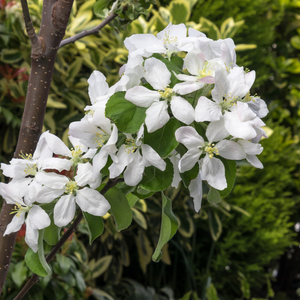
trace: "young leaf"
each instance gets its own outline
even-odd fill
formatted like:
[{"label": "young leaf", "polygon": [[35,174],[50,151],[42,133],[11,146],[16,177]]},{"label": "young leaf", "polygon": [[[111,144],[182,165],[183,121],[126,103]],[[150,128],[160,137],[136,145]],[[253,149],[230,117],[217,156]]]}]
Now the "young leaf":
[{"label": "young leaf", "polygon": [[152,133],[148,133],[147,129],[146,131],[145,129],[144,139],[144,143],[150,145],[161,157],[165,157],[167,156],[178,146],[179,142],[178,143],[175,137],[175,131],[180,127],[180,123],[175,118],[171,118],[167,124],[165,126],[158,130]]},{"label": "young leaf", "polygon": [[111,213],[116,223],[116,229],[119,231],[125,229],[131,224],[132,220],[132,212],[129,204],[125,195],[120,190],[115,187],[112,187],[107,193],[106,191],[105,197],[111,205],[111,209],[109,211],[110,215]]},{"label": "young leaf", "polygon": [[174,214],[173,215],[172,207],[172,203],[170,199],[168,198],[162,193],[162,216],[161,229],[158,243],[154,253],[152,257],[153,261],[158,262],[161,258],[162,254],[161,250],[164,245],[173,237],[176,232],[178,228],[178,221]]},{"label": "young leaf", "polygon": [[46,261],[44,254],[43,242],[44,232],[44,228],[43,230],[39,230],[38,249],[39,250],[35,253],[30,247],[28,250],[25,256],[25,260],[26,264],[30,270],[39,276],[45,277],[46,276],[51,274],[51,270],[49,266]]},{"label": "young leaf", "polygon": [[224,197],[228,195],[231,191],[234,185],[236,176],[236,162],[232,160],[227,160],[221,157],[217,157],[223,162],[225,169],[225,175],[227,183],[227,188],[226,188],[223,190],[219,191],[221,197]]},{"label": "young leaf", "polygon": [[125,99],[125,92],[117,92],[111,96],[106,105],[105,115],[114,122],[120,131],[127,133],[136,133],[144,122],[146,116],[145,112],[147,108],[142,108],[135,105],[129,101]]},{"label": "young leaf", "polygon": [[88,226],[89,236],[89,240],[90,246],[94,240],[103,233],[104,227],[103,221],[102,217],[92,215],[86,212],[83,212],[83,215],[86,221]]},{"label": "young leaf", "polygon": [[166,168],[164,172],[152,166],[145,168],[144,175],[144,176],[141,182],[140,181],[140,186],[144,189],[150,191],[161,191],[166,189],[171,185],[173,178],[173,166],[171,162],[167,159],[166,161],[165,159],[166,164]]},{"label": "young leaf", "polygon": [[222,199],[218,190],[217,190],[212,187],[210,187],[209,192],[207,196],[207,198],[208,202],[213,203],[220,203]]},{"label": "young leaf", "polygon": [[49,245],[56,245],[56,244],[60,238],[60,232],[61,228],[55,225],[54,222],[53,218],[53,214],[52,212],[48,214],[51,220],[51,224],[46,229],[45,227],[44,235],[44,239],[48,244]]}]

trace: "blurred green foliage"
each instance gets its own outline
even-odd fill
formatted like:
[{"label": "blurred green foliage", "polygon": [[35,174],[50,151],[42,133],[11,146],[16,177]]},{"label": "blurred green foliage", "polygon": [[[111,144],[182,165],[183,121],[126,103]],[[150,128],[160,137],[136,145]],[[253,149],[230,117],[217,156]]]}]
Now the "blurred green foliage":
[{"label": "blurred green foliage", "polygon": [[[89,243],[86,223],[82,222],[73,246],[62,252],[51,265],[54,275],[48,284],[42,282],[31,293],[39,295],[43,289],[45,300],[49,291],[57,288],[62,291],[59,297],[69,299],[172,299],[181,297],[181,300],[253,299],[292,299],[299,284],[294,285],[291,295],[284,289],[278,287],[282,267],[279,258],[283,253],[291,262],[296,257],[298,245],[293,225],[298,221],[300,182],[299,136],[300,122],[300,66],[299,57],[300,0],[205,0],[175,0],[171,1],[157,0],[148,19],[141,17],[129,25],[127,30],[118,32],[112,27],[105,27],[99,35],[89,36],[61,48],[58,52],[45,120],[45,128],[59,135],[67,142],[67,131],[69,123],[82,118],[84,106],[89,103],[87,88],[87,79],[95,68],[106,75],[109,84],[114,84],[119,77],[119,67],[126,62],[127,52],[123,44],[124,39],[134,33],[157,33],[170,22],[174,24],[185,22],[188,26],[204,32],[211,38],[233,37],[237,46],[237,64],[256,70],[257,78],[253,92],[257,93],[268,103],[270,112],[267,124],[273,131],[270,137],[262,141],[264,151],[259,157],[264,165],[264,170],[258,170],[244,163],[238,167],[238,176],[233,192],[218,204],[209,203],[204,196],[202,209],[199,214],[194,214],[192,202],[183,189],[177,190],[170,189],[167,196],[173,201],[173,209],[180,222],[180,227],[174,239],[163,248],[162,262],[158,264],[152,262],[151,257],[158,241],[161,218],[161,199],[157,194],[144,199],[140,194],[132,208],[134,222],[131,227],[121,232],[117,231],[111,217],[106,215],[104,233],[90,246],[84,247]],[[24,30],[19,2],[8,5],[0,11],[0,39],[3,44],[0,54],[0,125],[0,160],[5,163],[10,159],[14,150],[21,118],[30,66],[30,44]],[[101,22],[93,13],[92,7],[97,0],[76,0],[66,34],[66,38],[95,26]],[[6,293],[11,296],[25,280],[29,274],[21,262],[26,251],[24,244],[19,243],[6,285]],[[42,0],[29,0],[29,6],[35,27],[39,27],[42,5]],[[65,273],[67,261],[72,272]],[[279,272],[277,279],[272,275]],[[70,288],[70,296],[65,295]]]}]

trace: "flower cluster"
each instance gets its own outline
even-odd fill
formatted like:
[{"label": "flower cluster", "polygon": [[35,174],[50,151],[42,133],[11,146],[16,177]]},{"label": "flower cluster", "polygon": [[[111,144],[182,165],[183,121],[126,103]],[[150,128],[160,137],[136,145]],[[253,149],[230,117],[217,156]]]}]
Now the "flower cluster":
[{"label": "flower cluster", "polygon": [[[250,91],[255,79],[255,71],[248,72],[236,65],[235,45],[231,39],[214,41],[208,38],[202,33],[185,26],[169,24],[165,29],[156,35],[148,34],[138,34],[125,39],[125,45],[129,51],[128,62],[120,70],[120,80],[114,85],[109,87],[102,72],[94,71],[88,80],[91,105],[87,106],[84,118],[70,124],[69,136],[74,148],[70,151],[60,139],[47,132],[43,133],[33,156],[25,156],[21,159],[13,159],[9,165],[0,164],[4,175],[13,178],[9,184],[0,184],[0,193],[8,203],[15,204],[15,216],[7,228],[5,234],[19,230],[25,219],[27,224],[26,241],[33,250],[37,250],[38,230],[50,225],[49,216],[40,205],[46,203],[54,203],[53,214],[54,222],[58,227],[65,226],[72,221],[77,205],[85,212],[98,216],[104,216],[110,208],[108,201],[97,191],[102,181],[119,177],[123,178],[128,191],[142,197],[139,191],[143,190],[145,195],[166,189],[170,186],[177,188],[181,181],[189,190],[197,212],[201,207],[203,181],[223,196],[230,192],[233,184],[230,178],[236,160],[246,160],[256,168],[264,167],[256,156],[261,153],[263,149],[259,143],[262,136],[266,136],[262,128],[265,124],[261,120],[268,112],[265,102],[257,96],[251,95]],[[71,169],[75,175],[69,177],[57,173]]]}]

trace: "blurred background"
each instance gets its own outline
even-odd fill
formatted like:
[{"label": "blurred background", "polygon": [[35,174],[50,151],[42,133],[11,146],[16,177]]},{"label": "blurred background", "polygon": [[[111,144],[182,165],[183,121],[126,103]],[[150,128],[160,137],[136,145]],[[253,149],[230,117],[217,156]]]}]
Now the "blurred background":
[{"label": "blurred background", "polygon": [[[251,92],[260,96],[268,105],[270,113],[264,120],[269,138],[261,141],[264,151],[259,157],[264,166],[263,170],[256,169],[245,163],[239,163],[238,175],[233,192],[218,204],[210,204],[204,198],[200,214],[194,212],[192,202],[184,188],[166,191],[173,202],[173,210],[180,222],[179,231],[164,248],[161,262],[155,263],[150,260],[158,240],[161,214],[161,194],[145,195],[132,209],[134,221],[129,228],[121,232],[117,232],[111,218],[106,218],[104,233],[90,246],[86,226],[82,221],[77,233],[71,237],[51,264],[53,275],[41,279],[24,299],[41,299],[160,300],[216,300],[249,299],[253,300],[274,299],[279,300],[300,299],[300,150],[299,146],[300,118],[300,0],[189,0],[155,1],[148,19],[141,17],[128,26],[126,30],[118,32],[112,27],[105,27],[99,35],[89,36],[59,49],[45,118],[44,129],[58,135],[67,143],[68,127],[70,122],[80,120],[84,115],[84,107],[89,103],[87,79],[95,69],[104,73],[110,86],[119,79],[118,70],[127,60],[127,51],[123,44],[125,38],[136,33],[158,33],[170,23],[176,24],[183,23],[206,34],[209,38],[216,39],[232,38],[237,46],[237,64],[256,71],[256,80]],[[23,110],[30,67],[30,42],[24,30],[20,1],[0,0],[0,161],[6,163],[11,159],[15,148]],[[3,299],[8,300],[12,299],[31,273],[25,265],[24,256],[27,250],[23,228],[19,234],[8,277],[4,287]],[[93,6],[97,0],[75,0],[66,34],[67,38],[101,23],[93,13]],[[39,28],[42,12],[42,0],[29,0],[29,6],[35,28]],[[51,247],[45,244],[45,252],[50,251]]]}]

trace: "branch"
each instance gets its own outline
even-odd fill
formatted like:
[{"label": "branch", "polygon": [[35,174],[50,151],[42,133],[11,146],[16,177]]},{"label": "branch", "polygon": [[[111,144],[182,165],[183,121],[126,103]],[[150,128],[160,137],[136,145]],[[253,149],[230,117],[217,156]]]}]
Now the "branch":
[{"label": "branch", "polygon": [[[67,231],[66,231],[58,242],[51,251],[46,258],[47,263],[49,263],[56,254],[58,251],[71,235],[72,233],[76,231],[79,224],[83,218],[83,214],[84,213],[80,212],[72,224]],[[38,275],[34,274],[25,285],[19,293],[14,299],[15,300],[21,300],[35,283],[38,281]],[[117,179],[113,179],[109,180],[100,192],[103,195],[111,188],[118,184],[118,183],[123,181],[123,178],[119,178]]]},{"label": "branch", "polygon": [[35,32],[32,21],[30,15],[28,7],[27,0],[21,0],[21,3],[23,12],[23,16],[25,23],[26,30],[29,37],[31,41],[32,46],[33,45],[37,44],[39,39],[38,38]]},{"label": "branch", "polygon": [[89,30],[81,32],[82,33],[77,34],[72,37],[65,39],[60,43],[59,48],[60,48],[68,44],[73,43],[78,40],[84,37],[89,35],[96,34],[106,25],[115,18],[117,17],[117,14],[113,13],[105,19],[102,23],[95,27]]}]

